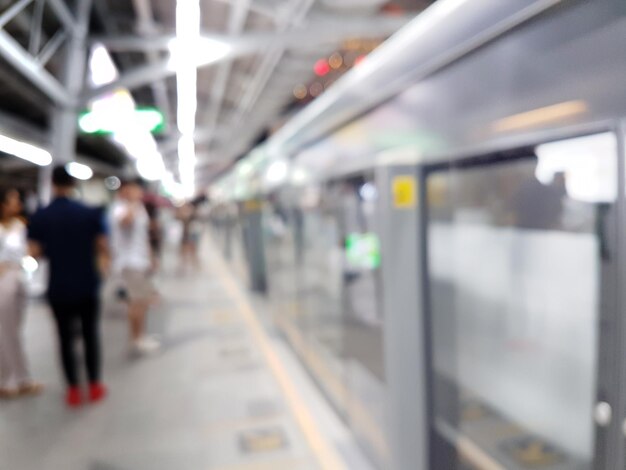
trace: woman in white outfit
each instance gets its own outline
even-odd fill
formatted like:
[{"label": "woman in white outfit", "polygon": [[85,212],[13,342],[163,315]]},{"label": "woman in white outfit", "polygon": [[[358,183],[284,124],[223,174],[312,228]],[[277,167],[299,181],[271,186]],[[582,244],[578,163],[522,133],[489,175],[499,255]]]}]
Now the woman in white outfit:
[{"label": "woman in white outfit", "polygon": [[27,250],[26,227],[19,217],[22,208],[19,194],[16,190],[0,191],[0,398],[12,398],[20,396],[36,394],[42,390],[42,385],[31,380],[21,341],[21,327],[24,314],[25,302],[25,289],[23,273],[21,264]]}]

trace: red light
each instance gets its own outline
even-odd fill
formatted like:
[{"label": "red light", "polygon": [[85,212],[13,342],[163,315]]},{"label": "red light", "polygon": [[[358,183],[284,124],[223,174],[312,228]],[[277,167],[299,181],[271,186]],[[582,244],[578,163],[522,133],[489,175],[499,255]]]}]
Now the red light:
[{"label": "red light", "polygon": [[356,66],[358,65],[365,60],[366,56],[367,55],[360,55],[355,59],[354,64]]},{"label": "red light", "polygon": [[327,61],[324,59],[320,59],[315,63],[314,67],[314,71],[316,75],[320,76],[324,76],[328,74],[330,72],[331,68]]}]

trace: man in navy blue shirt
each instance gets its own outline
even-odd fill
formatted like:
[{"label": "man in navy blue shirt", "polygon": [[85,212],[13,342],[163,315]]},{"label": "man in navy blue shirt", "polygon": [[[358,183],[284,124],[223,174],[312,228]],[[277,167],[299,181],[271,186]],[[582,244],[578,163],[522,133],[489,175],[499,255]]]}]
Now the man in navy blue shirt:
[{"label": "man in navy blue shirt", "polygon": [[81,327],[89,385],[89,399],[94,402],[103,399],[107,391],[100,381],[101,366],[99,332],[99,270],[107,263],[108,247],[102,210],[88,207],[70,198],[75,188],[76,180],[66,172],[65,166],[58,166],[53,171],[53,188],[54,198],[51,204],[34,215],[29,226],[29,242],[31,253],[35,257],[45,256],[49,261],[49,282],[47,296],[56,321],[63,369],[68,386],[66,400],[68,405],[74,407],[80,405],[83,399],[79,384],[74,345],[74,339],[77,322]]}]

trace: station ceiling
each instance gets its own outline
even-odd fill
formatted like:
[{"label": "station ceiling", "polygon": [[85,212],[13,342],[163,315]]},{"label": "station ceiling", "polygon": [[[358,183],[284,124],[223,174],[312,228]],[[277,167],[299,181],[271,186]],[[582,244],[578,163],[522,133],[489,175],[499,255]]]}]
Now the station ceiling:
[{"label": "station ceiling", "polygon": [[[246,152],[260,139],[283,121],[285,116],[311,100],[293,96],[296,86],[308,90],[315,77],[314,67],[317,61],[354,46],[355,40],[378,41],[385,39],[432,2],[424,0],[200,0],[201,32],[237,44],[247,44],[245,53],[198,69],[197,79],[196,146],[198,184],[204,184]],[[53,110],[60,102],[48,84],[63,83],[63,59],[67,46],[66,30],[72,26],[66,14],[75,12],[78,0],[0,0],[0,127],[42,144],[49,140]],[[176,75],[159,68],[166,60],[167,50],[153,45],[176,33],[176,0],[93,0],[88,45],[103,44],[111,54],[120,75],[119,83],[130,91],[137,105],[154,106],[162,111],[166,120],[165,132],[157,139],[167,167],[176,173],[178,129],[176,117],[177,99]],[[121,165],[126,159],[124,151],[106,138],[79,135],[77,143],[79,152],[113,167]],[[85,85],[84,100],[112,90]],[[22,66],[43,72],[49,80],[43,83]],[[22,7],[16,15],[9,14],[18,6]],[[5,164],[6,158],[0,158],[0,166]]]}]

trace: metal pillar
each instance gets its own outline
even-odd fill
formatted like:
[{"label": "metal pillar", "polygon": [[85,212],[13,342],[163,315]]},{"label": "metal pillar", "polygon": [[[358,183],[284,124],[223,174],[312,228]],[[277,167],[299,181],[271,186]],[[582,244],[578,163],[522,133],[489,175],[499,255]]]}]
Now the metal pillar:
[{"label": "metal pillar", "polygon": [[[54,165],[75,160],[75,145],[77,133],[77,121],[81,97],[85,81],[89,25],[92,4],[92,0],[80,0],[77,4],[76,19],[67,48],[62,79],[65,87],[70,98],[68,103],[58,103],[54,111],[50,129],[51,133],[50,140]],[[40,199],[44,204],[50,201],[51,194],[51,187],[50,183],[51,167],[45,167],[41,169],[39,185]]]},{"label": "metal pillar", "polygon": [[[426,343],[423,280],[423,240],[422,214],[425,189],[420,185],[421,173],[415,165],[392,165],[378,168],[376,177],[380,190],[379,206],[381,215],[382,259],[385,326],[384,330],[385,362],[389,399],[389,443],[393,453],[388,467],[400,470],[428,470],[428,406],[426,380],[427,376]],[[394,182],[401,179],[412,188],[413,196],[398,202]]]}]

